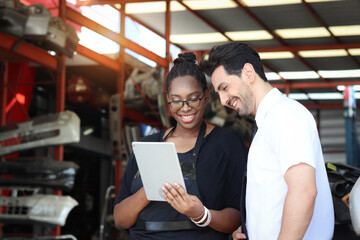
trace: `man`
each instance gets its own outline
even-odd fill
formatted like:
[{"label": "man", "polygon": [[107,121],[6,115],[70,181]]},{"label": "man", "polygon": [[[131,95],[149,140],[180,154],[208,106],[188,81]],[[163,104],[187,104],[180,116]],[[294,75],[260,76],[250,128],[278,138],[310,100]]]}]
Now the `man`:
[{"label": "man", "polygon": [[[254,114],[258,129],[249,149],[247,168],[246,200],[246,221],[247,237],[252,240],[284,239],[289,240],[295,239],[328,240],[332,238],[334,226],[334,213],[332,199],[320,143],[315,121],[311,113],[301,104],[288,98],[277,89],[272,87],[266,77],[258,53],[245,44],[235,42],[213,47],[210,52],[208,60],[202,62],[202,67],[206,74],[211,77],[213,86],[219,97],[222,104],[235,110],[242,116]],[[240,231],[244,230],[240,227],[233,234],[233,239],[246,239],[245,234]]]}]

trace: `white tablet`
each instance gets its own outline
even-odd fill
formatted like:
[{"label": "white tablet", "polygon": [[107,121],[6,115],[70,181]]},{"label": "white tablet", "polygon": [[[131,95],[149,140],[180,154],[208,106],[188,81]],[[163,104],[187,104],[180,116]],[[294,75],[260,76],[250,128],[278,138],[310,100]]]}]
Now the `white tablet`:
[{"label": "white tablet", "polygon": [[147,199],[153,201],[166,201],[163,195],[161,187],[167,182],[173,185],[175,182],[181,185],[186,190],[182,172],[174,143],[170,142],[132,142],[133,152],[134,152],[137,163],[142,180]]}]

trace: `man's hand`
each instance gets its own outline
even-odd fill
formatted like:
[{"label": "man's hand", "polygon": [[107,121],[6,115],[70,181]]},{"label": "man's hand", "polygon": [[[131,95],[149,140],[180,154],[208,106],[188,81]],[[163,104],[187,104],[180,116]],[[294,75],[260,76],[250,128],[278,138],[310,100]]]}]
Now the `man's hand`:
[{"label": "man's hand", "polygon": [[238,229],[233,232],[232,237],[234,240],[246,239],[246,235],[242,232],[242,228],[241,225]]}]

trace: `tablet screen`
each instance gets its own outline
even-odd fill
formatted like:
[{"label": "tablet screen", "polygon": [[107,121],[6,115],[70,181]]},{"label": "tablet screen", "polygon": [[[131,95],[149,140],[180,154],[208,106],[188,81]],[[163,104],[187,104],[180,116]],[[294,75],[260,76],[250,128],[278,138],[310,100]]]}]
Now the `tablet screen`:
[{"label": "tablet screen", "polygon": [[142,180],[147,199],[153,201],[166,201],[163,195],[161,187],[162,187],[166,181],[173,185],[175,182],[181,185],[186,190],[182,172],[174,143],[170,142],[133,142],[132,145]]}]

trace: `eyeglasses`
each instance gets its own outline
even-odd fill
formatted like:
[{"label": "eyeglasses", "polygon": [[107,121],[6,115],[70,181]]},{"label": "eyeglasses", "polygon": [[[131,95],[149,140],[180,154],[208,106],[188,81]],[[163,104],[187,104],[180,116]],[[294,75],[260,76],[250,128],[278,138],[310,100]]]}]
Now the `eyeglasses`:
[{"label": "eyeglasses", "polygon": [[168,103],[173,110],[178,110],[182,109],[185,103],[191,108],[195,108],[199,106],[200,105],[200,101],[204,98],[204,94],[201,98],[193,98],[185,101],[175,100],[177,101],[172,101],[168,102]]}]

